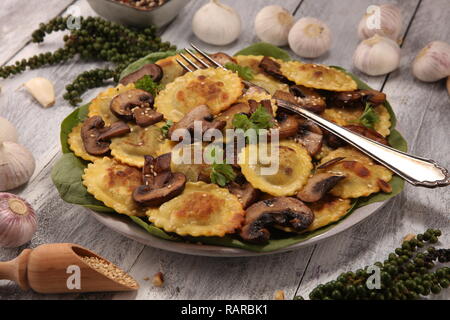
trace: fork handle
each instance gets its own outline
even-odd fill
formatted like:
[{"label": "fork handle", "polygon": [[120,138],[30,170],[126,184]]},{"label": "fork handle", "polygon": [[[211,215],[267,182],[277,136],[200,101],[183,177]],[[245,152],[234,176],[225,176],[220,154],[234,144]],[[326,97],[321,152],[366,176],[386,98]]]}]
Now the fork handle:
[{"label": "fork handle", "polygon": [[309,111],[294,104],[282,100],[278,100],[278,105],[301,115],[344,140],[372,158],[376,160],[413,185],[430,188],[450,186],[450,176],[448,170],[438,164],[433,160],[410,155],[366,138],[347,129],[337,125]]}]

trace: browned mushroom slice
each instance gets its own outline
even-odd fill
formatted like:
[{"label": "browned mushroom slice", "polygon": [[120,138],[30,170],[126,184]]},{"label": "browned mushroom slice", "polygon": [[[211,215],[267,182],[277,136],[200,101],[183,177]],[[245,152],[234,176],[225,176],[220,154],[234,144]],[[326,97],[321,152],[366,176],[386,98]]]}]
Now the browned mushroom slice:
[{"label": "browned mushroom slice", "polygon": [[153,96],[149,93],[143,90],[138,89],[134,89],[125,92],[117,96],[111,101],[110,108],[111,110],[116,116],[125,120],[135,120],[136,124],[143,128],[161,121],[163,118],[162,114],[152,109],[153,103]]},{"label": "browned mushroom slice", "polygon": [[85,149],[89,154],[97,156],[101,156],[106,154],[110,151],[109,146],[111,141],[105,141],[113,137],[119,136],[130,132],[129,126],[120,121],[115,123],[110,127],[105,127],[105,123],[100,116],[93,116],[84,121],[83,125],[81,129],[81,136]]},{"label": "browned mushroom slice", "polygon": [[206,130],[211,129],[216,129],[220,130],[225,127],[226,123],[225,121],[215,120],[209,109],[207,105],[202,105],[193,109],[183,117],[180,121],[176,123],[170,128],[169,133],[169,137],[172,137],[172,134],[178,129],[183,129],[187,130],[190,134],[194,134],[194,131],[196,127],[195,124],[196,121],[200,122],[201,126],[201,134],[203,134]]},{"label": "browned mushroom slice", "polygon": [[[357,133],[370,139],[378,142],[385,145],[390,145],[387,139],[376,131],[374,129],[368,128],[362,125],[347,125],[343,126],[353,132]],[[326,141],[327,145],[333,148],[336,148],[344,146],[347,144],[346,142],[335,135],[327,132],[326,137]]]},{"label": "browned mushroom slice", "polygon": [[374,90],[354,90],[356,91],[336,92],[330,93],[327,98],[328,104],[334,107],[359,107],[363,108],[366,102],[370,102],[376,105],[386,102],[386,96],[384,93]]},{"label": "browned mushroom slice", "polygon": [[323,133],[321,129],[315,124],[311,121],[307,120],[303,118],[298,118],[299,125],[299,129],[294,139],[297,142],[303,145],[311,155],[316,155],[321,150],[323,142]]},{"label": "browned mushroom slice", "polygon": [[342,157],[338,157],[333,159],[332,159],[328,161],[317,167],[317,169],[325,169],[330,167],[346,158]]},{"label": "browned mushroom slice", "polygon": [[186,177],[181,173],[171,173],[170,168],[171,154],[167,153],[155,158],[149,156],[145,156],[145,163],[142,172],[142,179],[144,184],[135,189],[133,193],[133,199],[142,206],[148,206],[150,207],[157,206],[179,195],[183,191],[186,181]]},{"label": "browned mushroom slice", "polygon": [[227,187],[230,192],[236,196],[241,203],[244,209],[246,208],[255,202],[259,194],[259,192],[257,189],[253,188],[251,184],[247,182],[245,182],[242,184],[233,181],[228,184]]},{"label": "browned mushroom slice", "polygon": [[257,100],[249,99],[248,102],[250,109],[250,113],[254,113],[256,110],[260,105],[271,115],[273,115],[273,109],[271,103],[271,101],[266,99],[267,100],[262,100],[259,102],[255,101]]},{"label": "browned mushroom slice", "polygon": [[234,115],[239,114],[249,114],[250,112],[250,108],[249,104],[241,102],[232,105],[227,109],[220,114],[216,118],[217,121],[225,121],[226,123],[226,128],[232,128],[232,122],[234,118]]},{"label": "browned mushroom slice", "polygon": [[260,201],[250,206],[246,211],[246,216],[244,225],[240,233],[240,235],[244,240],[257,243],[265,243],[270,237],[270,232],[268,228],[272,226],[289,227],[298,232],[306,229],[314,221],[314,213],[301,201],[291,197],[280,197],[261,201]]},{"label": "browned mushroom slice", "polygon": [[141,107],[137,107],[132,109],[133,116],[137,125],[141,127],[146,127],[150,125],[154,124],[163,120],[163,114],[160,113],[152,109],[148,108]]},{"label": "browned mushroom slice", "polygon": [[318,94],[316,90],[299,85],[290,86],[290,92],[294,95],[296,100],[299,105],[308,110],[315,113],[321,113],[326,107],[326,102],[325,98]]},{"label": "browned mushroom slice", "polygon": [[296,135],[299,129],[300,123],[299,125],[298,117],[294,115],[283,112],[277,112],[277,116],[276,118],[278,123],[279,137],[281,139],[287,138]]},{"label": "browned mushroom slice", "polygon": [[330,173],[319,173],[314,175],[310,178],[305,186],[296,196],[301,200],[307,202],[314,202],[318,201],[330,190],[340,181],[346,177],[343,175],[337,175]]},{"label": "browned mushroom slice", "polygon": [[[237,61],[233,58],[227,54],[222,52],[216,52],[218,53],[211,54],[210,57],[219,63],[224,66],[225,64],[230,63],[237,64]],[[207,60],[206,62],[209,64],[210,64]]]},{"label": "browned mushroom slice", "polygon": [[146,75],[149,75],[153,80],[153,81],[157,82],[161,80],[163,76],[163,71],[161,67],[159,65],[155,64],[145,64],[145,65],[136,71],[128,75],[122,79],[120,81],[121,84],[126,85],[130,83],[133,83],[140,79]]},{"label": "browned mushroom slice", "polygon": [[290,83],[293,83],[289,80],[281,73],[280,68],[281,67],[279,63],[272,59],[266,56],[261,60],[259,66],[264,72],[278,80],[284,83],[292,84]]}]

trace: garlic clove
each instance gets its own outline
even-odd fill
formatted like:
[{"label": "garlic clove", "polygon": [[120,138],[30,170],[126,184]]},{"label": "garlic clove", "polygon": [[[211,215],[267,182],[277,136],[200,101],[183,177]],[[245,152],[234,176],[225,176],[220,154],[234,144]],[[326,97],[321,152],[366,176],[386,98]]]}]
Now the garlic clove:
[{"label": "garlic clove", "polygon": [[320,56],[327,52],[331,46],[331,31],[327,25],[318,19],[310,17],[304,17],[297,21],[291,29],[288,36],[288,40],[290,47],[295,53],[301,57],[310,58],[315,58]]},{"label": "garlic clove", "polygon": [[32,96],[45,108],[49,107],[54,105],[55,101],[55,94],[53,84],[47,79],[41,77],[37,77],[30,80],[23,84],[25,87]]},{"label": "garlic clove", "polygon": [[288,34],[294,23],[294,18],[290,12],[278,5],[270,5],[261,9],[256,16],[255,21],[255,32],[259,39],[265,42],[278,46],[282,46],[288,44]]},{"label": "garlic clove", "polygon": [[218,0],[210,0],[210,2],[201,7],[195,14],[192,21],[192,28],[194,33],[198,38],[206,43],[216,45],[226,45],[236,40],[239,36],[241,32],[241,18],[235,9],[223,4]]},{"label": "garlic clove", "polygon": [[37,221],[35,212],[29,203],[23,199],[13,194],[7,193],[0,193],[0,247],[17,247],[26,243],[32,239],[37,227]]},{"label": "garlic clove", "polygon": [[18,135],[17,130],[12,123],[7,120],[7,119],[0,117],[0,144],[5,141],[17,142],[18,140]]},{"label": "garlic clove", "polygon": [[5,191],[14,189],[26,183],[32,175],[35,169],[35,160],[31,153],[24,147],[14,142],[6,141],[0,143],[0,191]]},{"label": "garlic clove", "polygon": [[376,34],[389,38],[395,41],[399,40],[402,28],[402,17],[401,10],[397,6],[390,4],[382,4],[380,5],[372,5],[367,8],[366,13],[361,20],[358,27],[358,35],[361,40],[367,39],[372,37]]},{"label": "garlic clove", "polygon": [[396,42],[388,38],[380,36],[376,34],[376,35],[361,42],[356,49],[353,56],[353,63],[355,67],[367,75],[374,76],[384,75],[397,69],[400,63],[400,47]]},{"label": "garlic clove", "polygon": [[433,41],[421,50],[414,60],[412,68],[413,75],[418,79],[425,82],[433,82],[444,78],[450,75],[450,44],[440,41]]}]

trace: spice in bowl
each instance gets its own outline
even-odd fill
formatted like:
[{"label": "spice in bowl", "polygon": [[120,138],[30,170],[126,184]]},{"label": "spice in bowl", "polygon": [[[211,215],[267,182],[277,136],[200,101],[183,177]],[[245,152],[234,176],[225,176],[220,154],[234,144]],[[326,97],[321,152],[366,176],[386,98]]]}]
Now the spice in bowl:
[{"label": "spice in bowl", "polygon": [[134,288],[138,288],[138,283],[129,275],[124,271],[118,267],[111,263],[102,259],[95,257],[84,256],[80,258],[92,268],[108,277],[109,278],[123,285]]},{"label": "spice in bowl", "polygon": [[117,2],[128,5],[133,7],[145,9],[153,9],[157,7],[161,6],[167,2],[169,0],[114,0]]}]

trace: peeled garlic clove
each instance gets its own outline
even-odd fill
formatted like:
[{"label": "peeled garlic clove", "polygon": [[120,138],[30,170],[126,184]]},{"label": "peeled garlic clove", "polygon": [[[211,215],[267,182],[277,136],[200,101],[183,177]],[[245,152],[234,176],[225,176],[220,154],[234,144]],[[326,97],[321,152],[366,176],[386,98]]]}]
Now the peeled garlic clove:
[{"label": "peeled garlic clove", "polygon": [[241,20],[239,15],[236,10],[219,2],[219,0],[210,0],[210,2],[201,7],[195,14],[192,21],[192,28],[195,35],[204,42],[215,45],[225,45],[231,43],[239,37],[241,30]]},{"label": "peeled garlic clove", "polygon": [[18,142],[18,134],[16,129],[13,124],[6,119],[1,117],[0,118],[0,143],[4,141]]},{"label": "peeled garlic clove", "polygon": [[41,77],[37,77],[30,80],[23,84],[25,87],[36,100],[45,108],[49,107],[54,105],[55,101],[55,94],[53,84],[47,79]]},{"label": "peeled garlic clove", "polygon": [[367,75],[374,76],[383,75],[393,71],[393,70],[397,69],[400,63],[400,47],[396,42],[388,38],[377,35],[361,42],[356,49],[353,56],[353,63],[355,67]]},{"label": "peeled garlic clove", "polygon": [[389,38],[395,41],[399,39],[402,28],[402,15],[400,10],[397,6],[390,4],[384,4],[380,5],[372,5],[367,8],[366,13],[361,20],[358,27],[358,35],[361,40],[370,38],[376,34]]},{"label": "peeled garlic clove", "polygon": [[295,53],[301,57],[310,58],[315,58],[322,55],[330,49],[331,45],[331,33],[329,28],[326,24],[319,20],[311,17],[304,17],[297,21],[291,29],[288,36],[288,40],[290,47]]},{"label": "peeled garlic clove", "polygon": [[255,21],[255,32],[259,39],[265,42],[278,46],[282,46],[288,44],[288,34],[294,23],[294,19],[292,15],[285,9],[280,6],[276,5],[269,5],[260,10],[256,16]]},{"label": "peeled garlic clove", "polygon": [[420,51],[413,62],[412,71],[414,76],[421,81],[432,82],[442,79],[450,75],[450,44],[440,41],[433,41]]},{"label": "peeled garlic clove", "polygon": [[14,142],[6,141],[0,144],[0,191],[7,191],[19,187],[28,181],[32,175],[35,169],[35,160],[31,153],[24,147]]},{"label": "peeled garlic clove", "polygon": [[30,204],[23,199],[13,194],[7,193],[0,193],[0,247],[17,247],[22,245],[31,240],[36,230],[37,226],[36,214]]}]

